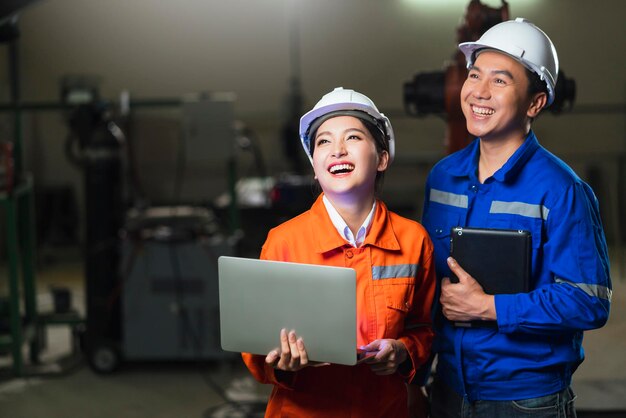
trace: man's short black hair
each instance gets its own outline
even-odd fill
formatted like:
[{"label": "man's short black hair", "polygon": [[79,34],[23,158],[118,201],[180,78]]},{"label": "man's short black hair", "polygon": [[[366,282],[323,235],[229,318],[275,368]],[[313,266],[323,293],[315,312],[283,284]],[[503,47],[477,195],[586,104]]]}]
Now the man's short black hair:
[{"label": "man's short black hair", "polygon": [[542,80],[538,74],[526,68],[525,69],[529,81],[528,90],[529,97],[536,94],[542,92],[547,94],[545,95],[549,95],[549,94],[546,82]]},{"label": "man's short black hair", "polygon": [[[540,76],[536,72],[532,71],[525,67],[526,72],[528,81],[529,81],[527,90],[528,96],[532,98],[536,94],[541,93],[545,93],[548,98],[549,96],[548,88],[545,81],[541,80]],[[535,118],[531,118],[531,122],[534,121]]]}]

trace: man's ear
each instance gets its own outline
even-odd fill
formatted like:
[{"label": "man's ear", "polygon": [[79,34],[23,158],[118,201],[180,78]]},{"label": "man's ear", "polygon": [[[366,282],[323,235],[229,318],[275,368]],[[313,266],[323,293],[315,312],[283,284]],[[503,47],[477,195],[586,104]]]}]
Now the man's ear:
[{"label": "man's ear", "polygon": [[546,106],[547,100],[547,95],[545,92],[541,92],[535,94],[531,101],[527,111],[527,116],[532,119],[536,118],[542,109]]}]

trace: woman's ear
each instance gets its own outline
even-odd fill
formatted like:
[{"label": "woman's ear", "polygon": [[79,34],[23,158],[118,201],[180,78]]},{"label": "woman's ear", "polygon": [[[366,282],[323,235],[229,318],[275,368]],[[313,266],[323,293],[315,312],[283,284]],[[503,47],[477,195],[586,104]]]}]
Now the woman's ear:
[{"label": "woman's ear", "polygon": [[377,169],[377,171],[382,172],[386,170],[388,166],[389,159],[389,155],[388,151],[382,151],[379,155],[379,159]]},{"label": "woman's ear", "polygon": [[532,119],[536,118],[542,109],[546,106],[547,100],[547,95],[545,92],[541,92],[535,94],[531,101],[527,111],[527,116]]}]

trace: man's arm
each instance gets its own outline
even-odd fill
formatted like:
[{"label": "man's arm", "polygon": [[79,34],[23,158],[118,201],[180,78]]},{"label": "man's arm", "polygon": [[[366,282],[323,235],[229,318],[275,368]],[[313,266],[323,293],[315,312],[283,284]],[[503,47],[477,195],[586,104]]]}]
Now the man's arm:
[{"label": "man's arm", "polygon": [[540,253],[542,258],[541,269],[538,273],[538,287],[529,293],[495,296],[495,305],[500,332],[550,333],[556,331],[576,331],[594,329],[603,326],[608,319],[612,289],[609,271],[608,252],[600,218],[597,200],[588,186],[583,183],[576,183],[569,187],[551,208],[546,224],[546,239]]}]

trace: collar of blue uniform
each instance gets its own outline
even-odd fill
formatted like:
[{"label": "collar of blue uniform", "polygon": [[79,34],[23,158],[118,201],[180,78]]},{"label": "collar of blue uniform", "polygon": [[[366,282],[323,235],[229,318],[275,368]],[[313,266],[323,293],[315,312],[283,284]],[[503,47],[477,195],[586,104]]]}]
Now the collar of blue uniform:
[{"label": "collar of blue uniform", "polygon": [[[509,159],[493,176],[495,180],[502,182],[510,180],[514,178],[529,159],[539,147],[538,141],[532,129],[527,136],[524,142]],[[457,157],[446,168],[451,175],[461,177],[470,177],[476,174],[480,145],[478,137],[469,146],[455,154]]]}]

